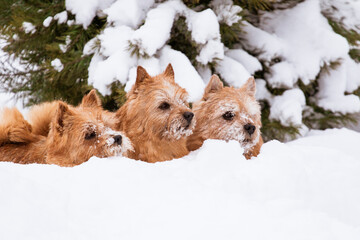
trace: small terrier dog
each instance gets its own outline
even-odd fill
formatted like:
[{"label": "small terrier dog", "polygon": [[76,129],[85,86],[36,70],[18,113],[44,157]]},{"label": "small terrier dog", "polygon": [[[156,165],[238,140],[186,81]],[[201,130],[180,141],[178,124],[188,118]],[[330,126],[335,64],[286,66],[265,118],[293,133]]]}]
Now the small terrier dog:
[{"label": "small terrier dog", "polygon": [[0,124],[0,161],[8,161],[25,164],[30,163],[56,164],[60,166],[74,166],[83,163],[93,156],[102,157],[116,156],[126,152],[132,149],[131,143],[125,135],[119,132],[116,132],[105,126],[101,118],[101,114],[97,114],[96,111],[86,111],[76,108],[72,108],[65,103],[60,101],[51,103],[55,109],[54,114],[51,118],[49,130],[44,129],[48,132],[46,136],[34,133],[31,126],[17,109],[4,109],[2,116],[2,121]]},{"label": "small terrier dog", "polygon": [[[49,132],[50,128],[50,124],[53,117],[56,111],[56,107],[60,101],[55,101],[51,102],[46,102],[32,107],[27,115],[27,116],[32,127],[32,132],[37,135],[47,136]],[[110,127],[115,125],[116,121],[114,113],[107,111],[102,108],[101,100],[97,94],[95,89],[92,89],[89,93],[84,96],[80,105],[76,107],[80,110],[91,112],[97,111],[96,112],[97,115],[101,115],[101,118],[105,126]]]},{"label": "small terrier dog", "polygon": [[263,142],[260,131],[261,125],[261,114],[260,107],[255,98],[255,93],[256,89],[254,77],[249,78],[242,88],[237,89],[230,87],[224,87],[222,83],[217,75],[213,75],[205,89],[202,100],[193,104],[193,110],[197,118],[197,124],[193,134],[188,138],[187,145],[190,152],[201,147],[204,141],[207,139],[237,140],[244,149],[244,156],[248,159],[259,154]]},{"label": "small terrier dog", "polygon": [[127,95],[127,100],[123,106],[116,112],[116,117],[119,121],[116,125],[115,129],[125,132],[132,142],[134,146],[135,151],[130,153],[130,157],[152,163],[156,162],[169,160],[175,158],[179,158],[189,153],[186,146],[186,138],[192,134],[195,124],[195,120],[194,115],[191,111],[187,102],[188,95],[185,90],[175,83],[174,78],[174,72],[170,63],[164,72],[152,78],[143,67],[138,66],[136,82]]}]

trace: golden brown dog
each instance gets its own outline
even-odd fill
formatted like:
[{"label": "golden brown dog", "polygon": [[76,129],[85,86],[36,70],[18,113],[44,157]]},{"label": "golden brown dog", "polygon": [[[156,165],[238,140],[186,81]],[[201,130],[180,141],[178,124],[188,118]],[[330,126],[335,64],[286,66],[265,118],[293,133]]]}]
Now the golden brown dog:
[{"label": "golden brown dog", "polygon": [[149,162],[155,162],[169,160],[175,158],[179,158],[189,153],[186,147],[186,138],[191,135],[195,125],[194,115],[191,111],[187,102],[188,95],[185,90],[175,83],[174,78],[174,72],[172,66],[169,64],[164,72],[154,77],[150,76],[140,65],[137,69],[137,75],[136,82],[128,94],[126,103],[117,111],[116,115],[118,122],[115,129],[125,132],[132,142],[134,146],[135,152],[129,154],[131,158],[138,159]]},{"label": "golden brown dog", "polygon": [[[131,143],[125,135],[119,132],[116,132],[105,126],[102,120],[101,114],[97,114],[96,111],[87,111],[76,108],[72,108],[63,102],[58,101],[51,103],[55,110],[50,122],[50,126],[47,136],[34,133],[31,126],[23,117],[17,109],[5,109],[3,112],[0,125],[0,160],[26,164],[27,163],[37,163],[56,164],[62,166],[72,166],[80,164],[86,161],[92,156],[103,157],[115,156],[126,152],[132,149]],[[41,115],[41,111],[36,112]]]},{"label": "golden brown dog", "polygon": [[224,87],[217,75],[213,75],[210,80],[205,90],[202,100],[193,104],[193,110],[197,118],[197,124],[193,134],[188,139],[187,146],[190,151],[195,150],[202,146],[203,142],[207,139],[237,140],[244,149],[244,156],[248,159],[253,156],[257,156],[263,143],[260,131],[261,126],[260,107],[255,98],[255,81],[253,77],[249,78],[242,88],[237,89],[230,87]]}]

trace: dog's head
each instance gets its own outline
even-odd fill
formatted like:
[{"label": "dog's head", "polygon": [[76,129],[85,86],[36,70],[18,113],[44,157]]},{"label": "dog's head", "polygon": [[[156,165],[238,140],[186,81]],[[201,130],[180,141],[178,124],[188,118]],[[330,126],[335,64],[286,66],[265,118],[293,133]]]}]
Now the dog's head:
[{"label": "dog's head", "polygon": [[187,100],[188,96],[187,92],[177,84],[174,82],[174,72],[170,63],[164,72],[152,78],[141,65],[137,69],[137,76],[136,83],[128,94],[128,116],[134,116],[134,121],[140,121],[138,125],[142,126],[143,130],[154,136],[161,138],[166,138],[171,141],[178,140],[183,137],[189,136],[193,131],[195,124],[195,118],[189,107]]},{"label": "dog's head", "polygon": [[245,150],[249,149],[257,143],[260,137],[261,120],[260,113],[261,115],[260,107],[255,98],[255,93],[256,89],[254,77],[249,78],[245,84],[241,88],[237,89],[230,87],[224,87],[217,75],[213,75],[210,80],[205,90],[202,100],[193,105],[193,110],[197,116],[198,122],[197,131],[199,131],[203,138],[208,139],[237,140]]},{"label": "dog's head", "polygon": [[114,131],[103,123],[101,110],[94,108],[89,108],[85,109],[81,108],[74,108],[69,106],[65,103],[59,102],[57,106],[56,112],[50,126],[50,130],[47,143],[48,149],[48,159],[53,159],[54,163],[65,166],[70,166],[79,164],[88,160],[91,156],[104,157],[114,156],[124,154],[129,150],[132,150],[132,146],[129,139],[122,133]]}]

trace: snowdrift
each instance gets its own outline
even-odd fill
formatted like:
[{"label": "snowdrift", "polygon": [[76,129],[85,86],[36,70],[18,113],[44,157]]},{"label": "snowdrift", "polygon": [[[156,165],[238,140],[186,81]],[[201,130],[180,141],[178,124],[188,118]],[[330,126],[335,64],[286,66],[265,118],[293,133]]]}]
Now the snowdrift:
[{"label": "snowdrift", "polygon": [[92,159],[86,163],[73,168],[63,168],[51,165],[18,165],[11,163],[0,163],[0,239],[183,239],[317,239],[359,239],[360,235],[360,134],[346,129],[336,129],[323,131],[311,131],[306,137],[286,144],[274,141],[264,144],[260,156],[247,161],[242,155],[242,150],[236,142],[226,142],[215,140],[207,140],[202,148],[181,159],[160,163],[150,164],[125,158]]}]

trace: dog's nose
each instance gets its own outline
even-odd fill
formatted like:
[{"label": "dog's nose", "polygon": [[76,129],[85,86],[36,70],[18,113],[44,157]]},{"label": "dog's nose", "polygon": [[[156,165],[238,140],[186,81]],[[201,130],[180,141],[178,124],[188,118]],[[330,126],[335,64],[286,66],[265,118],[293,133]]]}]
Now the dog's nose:
[{"label": "dog's nose", "polygon": [[189,123],[190,123],[194,116],[195,115],[191,112],[185,112],[184,111],[183,116],[188,122]]},{"label": "dog's nose", "polygon": [[254,125],[250,124],[246,124],[245,126],[244,124],[244,128],[251,136],[253,134],[256,128]]},{"label": "dog's nose", "polygon": [[115,136],[114,137],[114,143],[119,144],[117,145],[121,145],[122,141],[122,136],[121,135],[117,135]]}]

